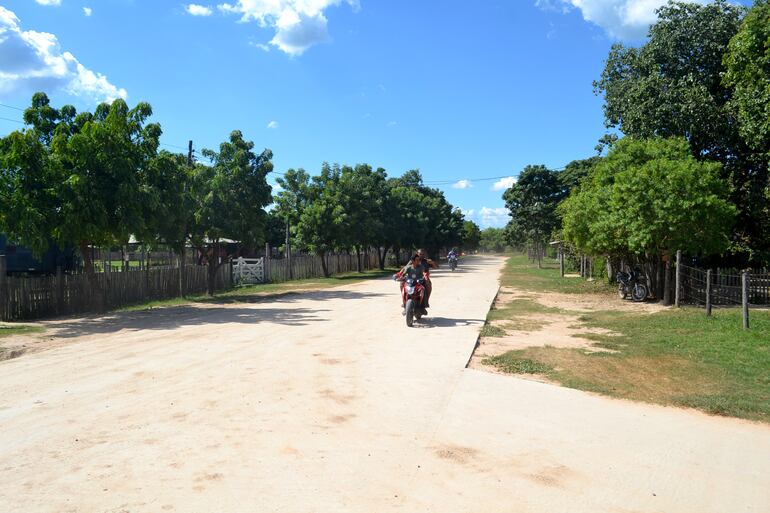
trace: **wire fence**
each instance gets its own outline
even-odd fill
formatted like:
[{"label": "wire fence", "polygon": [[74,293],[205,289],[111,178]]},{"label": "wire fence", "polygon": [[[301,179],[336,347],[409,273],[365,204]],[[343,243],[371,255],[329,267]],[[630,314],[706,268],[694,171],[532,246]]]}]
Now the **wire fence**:
[{"label": "wire fence", "polygon": [[748,293],[748,306],[763,307],[770,306],[770,270],[764,269],[753,271],[742,271],[735,269],[723,269],[709,270],[680,264],[681,269],[680,288],[680,299],[683,303],[700,305],[741,306],[743,302],[743,282],[742,273],[746,273]]}]

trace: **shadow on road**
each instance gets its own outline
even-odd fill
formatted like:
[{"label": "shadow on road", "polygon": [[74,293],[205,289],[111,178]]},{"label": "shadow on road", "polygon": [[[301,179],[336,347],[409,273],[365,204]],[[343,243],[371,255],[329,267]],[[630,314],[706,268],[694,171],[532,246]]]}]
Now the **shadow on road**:
[{"label": "shadow on road", "polygon": [[[105,315],[51,322],[49,326],[54,337],[61,338],[70,338],[100,334],[109,334],[124,330],[134,331],[147,330],[170,330],[190,326],[225,324],[250,324],[269,323],[299,326],[328,321],[324,313],[331,310],[323,308],[294,307],[290,305],[299,301],[325,301],[338,299],[359,300],[381,296],[383,294],[338,290],[312,292],[294,293],[277,297],[233,296],[212,299],[202,303],[125,312],[113,312]],[[264,305],[241,308],[233,306],[239,304],[257,304]]]},{"label": "shadow on road", "polygon": [[456,319],[441,317],[426,317],[420,321],[418,325],[423,328],[446,327],[453,327],[475,325],[481,325],[485,321],[477,319]]}]

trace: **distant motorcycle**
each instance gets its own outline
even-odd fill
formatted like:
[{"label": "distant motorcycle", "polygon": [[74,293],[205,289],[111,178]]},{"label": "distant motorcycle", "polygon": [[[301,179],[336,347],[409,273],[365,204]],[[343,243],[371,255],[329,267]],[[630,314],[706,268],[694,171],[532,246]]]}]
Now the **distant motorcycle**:
[{"label": "distant motorcycle", "polygon": [[457,269],[458,257],[455,255],[453,255],[449,257],[449,264],[451,271],[455,271],[456,267]]},{"label": "distant motorcycle", "polygon": [[643,283],[644,277],[638,268],[627,273],[622,271],[617,273],[616,278],[618,285],[618,294],[621,299],[625,299],[630,295],[632,300],[636,302],[641,302],[648,298],[649,292],[647,285]]},{"label": "distant motorcycle", "polygon": [[406,319],[406,323],[408,327],[412,327],[415,320],[420,320],[422,316],[427,315],[427,310],[424,305],[426,292],[424,278],[419,278],[415,275],[402,276],[396,273],[394,279],[401,282],[402,304],[404,308],[403,313]]}]

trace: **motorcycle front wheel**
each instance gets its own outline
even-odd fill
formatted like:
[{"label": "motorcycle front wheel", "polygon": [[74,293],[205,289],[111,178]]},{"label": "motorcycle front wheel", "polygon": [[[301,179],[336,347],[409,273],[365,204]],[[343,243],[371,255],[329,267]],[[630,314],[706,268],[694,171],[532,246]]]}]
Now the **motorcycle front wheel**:
[{"label": "motorcycle front wheel", "polygon": [[415,304],[413,299],[408,299],[405,308],[406,312],[406,323],[408,327],[413,327],[415,308]]},{"label": "motorcycle front wheel", "polygon": [[648,290],[645,284],[636,284],[633,289],[632,293],[632,297],[633,301],[638,302],[642,302],[647,298],[648,294]]}]

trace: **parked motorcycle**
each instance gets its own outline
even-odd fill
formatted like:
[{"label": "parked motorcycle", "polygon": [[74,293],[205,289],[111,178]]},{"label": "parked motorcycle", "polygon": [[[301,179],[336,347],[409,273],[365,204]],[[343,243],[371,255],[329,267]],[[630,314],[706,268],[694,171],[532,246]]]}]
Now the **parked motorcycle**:
[{"label": "parked motorcycle", "polygon": [[457,266],[458,260],[457,256],[454,255],[449,257],[449,264],[451,271],[455,271],[455,270]]},{"label": "parked motorcycle", "polygon": [[625,299],[630,295],[632,300],[636,302],[642,302],[649,296],[649,290],[647,286],[644,282],[644,277],[639,269],[635,269],[629,272],[618,272],[616,276],[618,284],[618,294],[621,299]]},{"label": "parked motorcycle", "polygon": [[402,303],[404,308],[403,313],[406,319],[406,323],[408,327],[412,327],[415,320],[420,320],[422,316],[427,315],[427,310],[424,305],[426,293],[424,278],[419,278],[415,275],[401,276],[395,274],[394,279],[401,282]]}]

